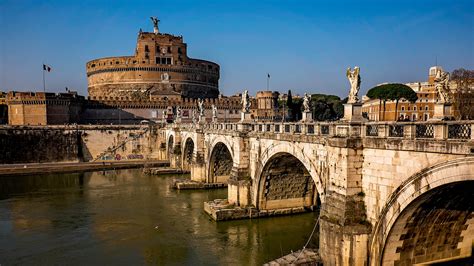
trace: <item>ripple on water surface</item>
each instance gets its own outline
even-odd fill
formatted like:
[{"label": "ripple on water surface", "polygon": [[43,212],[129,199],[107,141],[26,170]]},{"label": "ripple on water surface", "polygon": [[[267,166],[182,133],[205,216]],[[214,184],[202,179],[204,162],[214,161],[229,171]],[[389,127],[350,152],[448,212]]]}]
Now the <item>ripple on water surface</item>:
[{"label": "ripple on water surface", "polygon": [[5,177],[0,178],[0,265],[23,264],[134,264],[201,265],[259,265],[303,246],[314,225],[316,213],[274,218],[234,221],[215,223],[203,212],[203,202],[219,198],[227,198],[227,189],[192,191],[175,191],[169,187],[174,176],[145,176],[139,169],[127,170],[83,173]]}]

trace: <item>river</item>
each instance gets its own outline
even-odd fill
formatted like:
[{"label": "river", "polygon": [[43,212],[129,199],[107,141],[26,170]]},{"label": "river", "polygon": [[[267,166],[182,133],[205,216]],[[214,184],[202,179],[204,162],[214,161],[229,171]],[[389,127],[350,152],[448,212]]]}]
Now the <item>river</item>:
[{"label": "river", "polygon": [[175,191],[168,186],[176,176],[147,176],[139,169],[128,170],[65,174],[0,177],[0,265],[26,264],[45,265],[82,265],[86,264],[131,265],[143,264],[157,265],[259,265],[302,248],[313,228],[317,213],[310,213],[291,216],[221,222],[215,223],[203,211],[203,202],[227,196],[227,189],[186,191]]}]

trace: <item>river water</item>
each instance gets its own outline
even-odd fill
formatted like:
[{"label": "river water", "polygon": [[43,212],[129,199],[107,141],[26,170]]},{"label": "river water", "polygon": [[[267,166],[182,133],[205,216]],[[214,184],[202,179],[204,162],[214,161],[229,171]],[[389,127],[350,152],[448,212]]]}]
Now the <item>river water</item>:
[{"label": "river water", "polygon": [[213,222],[203,211],[203,202],[227,196],[227,190],[178,191],[168,188],[174,176],[146,176],[139,169],[114,171],[33,176],[0,177],[0,265],[26,264],[43,265],[82,265],[86,264],[131,265],[143,264],[160,265],[258,265],[302,248],[313,228],[317,213],[311,213],[282,217],[221,222]]}]

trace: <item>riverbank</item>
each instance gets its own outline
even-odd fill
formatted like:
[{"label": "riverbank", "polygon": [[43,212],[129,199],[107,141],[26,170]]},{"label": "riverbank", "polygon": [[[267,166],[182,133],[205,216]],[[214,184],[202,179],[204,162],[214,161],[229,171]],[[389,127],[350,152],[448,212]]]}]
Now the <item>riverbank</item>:
[{"label": "riverbank", "polygon": [[114,169],[139,168],[144,166],[157,167],[165,167],[169,166],[169,161],[151,160],[128,160],[126,161],[107,161],[85,162],[67,162],[45,163],[12,164],[4,164],[0,165],[0,177],[3,176],[35,174],[46,173],[64,173],[86,171],[92,171]]}]

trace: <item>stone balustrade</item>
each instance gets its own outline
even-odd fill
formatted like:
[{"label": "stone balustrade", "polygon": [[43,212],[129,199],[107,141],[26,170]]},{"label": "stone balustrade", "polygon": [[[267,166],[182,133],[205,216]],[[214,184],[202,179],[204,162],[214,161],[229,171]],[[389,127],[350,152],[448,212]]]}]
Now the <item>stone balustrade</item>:
[{"label": "stone balustrade", "polygon": [[452,140],[474,140],[474,121],[446,121],[424,122],[339,122],[320,122],[306,123],[274,122],[248,123],[220,123],[198,124],[173,124],[172,127],[177,127],[184,130],[199,129],[211,132],[229,133],[242,132],[247,132],[255,134],[266,133],[280,134],[303,135],[321,136],[325,137],[382,138],[415,139]]}]

